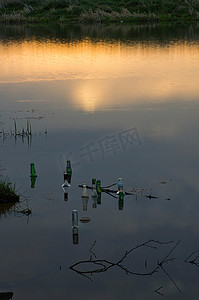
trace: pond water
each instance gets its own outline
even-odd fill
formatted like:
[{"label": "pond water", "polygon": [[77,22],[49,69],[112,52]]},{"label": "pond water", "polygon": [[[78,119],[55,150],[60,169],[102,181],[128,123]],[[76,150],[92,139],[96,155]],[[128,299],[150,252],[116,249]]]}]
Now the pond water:
[{"label": "pond water", "polygon": [[[0,26],[0,121],[1,125],[0,144],[0,159],[1,175],[9,177],[21,195],[21,202],[15,207],[0,208],[0,228],[1,242],[0,249],[1,265],[0,292],[14,292],[14,300],[75,299],[159,299],[163,296],[167,299],[198,299],[199,291],[198,283],[199,273],[198,265],[199,187],[198,183],[199,153],[199,125],[198,121],[199,103],[199,28],[197,24],[186,26],[179,25],[149,26],[44,26]],[[102,187],[117,183],[120,176],[123,180],[124,191],[134,193],[119,200],[117,194],[103,192],[98,199],[91,197],[91,189],[87,200],[81,197],[82,189],[77,186],[85,182],[91,187],[92,177],[101,180]],[[67,160],[71,160],[72,170],[71,185],[65,195],[62,187]],[[79,229],[72,229],[72,210],[78,210]],[[34,163],[37,175],[36,182],[31,185],[30,163]],[[20,211],[27,208],[32,210],[28,217]],[[81,222],[80,218],[90,218],[88,223]],[[109,188],[117,192],[117,184]],[[82,204],[87,201],[85,210]]]}]

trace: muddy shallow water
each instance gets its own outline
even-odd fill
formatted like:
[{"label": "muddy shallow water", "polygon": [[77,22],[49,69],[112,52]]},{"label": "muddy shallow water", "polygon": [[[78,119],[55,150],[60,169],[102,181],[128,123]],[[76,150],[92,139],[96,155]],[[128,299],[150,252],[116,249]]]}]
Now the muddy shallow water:
[{"label": "muddy shallow water", "polygon": [[[166,299],[197,299],[199,294],[197,257],[199,248],[197,227],[198,223],[198,139],[199,127],[198,122],[199,34],[197,25],[187,26],[114,26],[34,27],[0,26],[0,33],[0,125],[0,155],[1,175],[9,177],[21,194],[21,207],[0,210],[0,224],[1,244],[0,248],[1,264],[0,292],[14,292],[13,299],[60,299],[64,298],[79,299],[159,299],[163,294]],[[125,191],[133,191],[134,195],[126,195],[122,203],[115,194],[103,193],[98,201],[90,196],[87,203],[87,210],[83,210],[82,189],[77,186],[85,182],[90,186],[92,178],[100,179],[103,187],[117,182],[119,177],[123,178]],[[67,202],[62,187],[67,159],[72,161],[72,177],[71,186],[68,190]],[[78,231],[72,231],[72,213],[74,209],[78,210],[79,218],[89,218],[90,222],[80,222]],[[30,163],[34,163],[37,174],[36,181],[31,183],[30,172]],[[31,216],[18,212],[27,208],[31,209]],[[76,263],[77,269],[69,268]],[[112,189],[118,190],[116,184]]]}]

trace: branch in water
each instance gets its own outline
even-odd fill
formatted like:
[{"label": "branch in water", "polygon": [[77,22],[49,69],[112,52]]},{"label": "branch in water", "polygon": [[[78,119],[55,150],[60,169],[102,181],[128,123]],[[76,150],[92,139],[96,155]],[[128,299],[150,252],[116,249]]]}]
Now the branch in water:
[{"label": "branch in water", "polygon": [[[117,267],[123,270],[127,274],[138,276],[150,276],[157,272],[161,269],[167,276],[178,290],[181,292],[180,288],[178,286],[163,266],[165,264],[174,260],[176,258],[168,258],[178,245],[180,241],[176,242],[170,251],[165,255],[163,259],[157,261],[157,265],[148,272],[140,272],[132,271],[122,265],[123,261],[134,251],[143,247],[148,247],[152,249],[157,249],[157,245],[167,245],[175,242],[171,241],[164,242],[157,240],[150,239],[145,242],[140,244],[139,244],[127,251],[125,253],[116,263],[112,262],[105,259],[96,259],[96,257],[92,250],[96,243],[96,241],[94,242],[89,251],[92,253],[90,260],[83,260],[76,263],[70,266],[69,268],[79,274],[84,276],[90,280],[92,279],[87,275],[92,275],[95,273],[100,273],[104,272],[113,267]],[[85,267],[82,271],[77,268],[81,266]],[[159,291],[160,288],[155,291],[163,296]],[[92,255],[95,257],[95,260],[92,259]],[[146,261],[145,264],[146,267]],[[87,270],[86,268],[87,265]]]}]

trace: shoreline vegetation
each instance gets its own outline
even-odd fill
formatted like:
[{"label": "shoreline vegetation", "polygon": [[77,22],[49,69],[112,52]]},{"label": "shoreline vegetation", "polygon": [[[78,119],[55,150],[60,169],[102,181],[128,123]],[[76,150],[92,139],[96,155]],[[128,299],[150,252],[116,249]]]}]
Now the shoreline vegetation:
[{"label": "shoreline vegetation", "polygon": [[0,179],[0,204],[14,203],[19,202],[19,195],[17,195],[15,187],[15,185],[14,185],[6,179]]},{"label": "shoreline vegetation", "polygon": [[166,22],[189,23],[199,21],[199,0],[21,0],[0,0],[0,22],[7,24],[46,24],[53,23],[76,24],[111,23],[113,22],[118,23],[151,23]]}]

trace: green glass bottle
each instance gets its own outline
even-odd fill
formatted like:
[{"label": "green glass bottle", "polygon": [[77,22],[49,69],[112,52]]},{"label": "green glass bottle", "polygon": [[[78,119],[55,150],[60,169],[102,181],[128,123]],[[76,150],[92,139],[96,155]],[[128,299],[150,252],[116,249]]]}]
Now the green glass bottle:
[{"label": "green glass bottle", "polygon": [[33,177],[37,177],[36,171],[35,170],[34,163],[30,163],[30,176]]},{"label": "green glass bottle", "polygon": [[92,180],[92,185],[96,185],[96,179],[94,177]]},{"label": "green glass bottle", "polygon": [[96,188],[98,196],[100,193],[101,195],[101,181],[99,180],[98,179],[96,183]]}]

